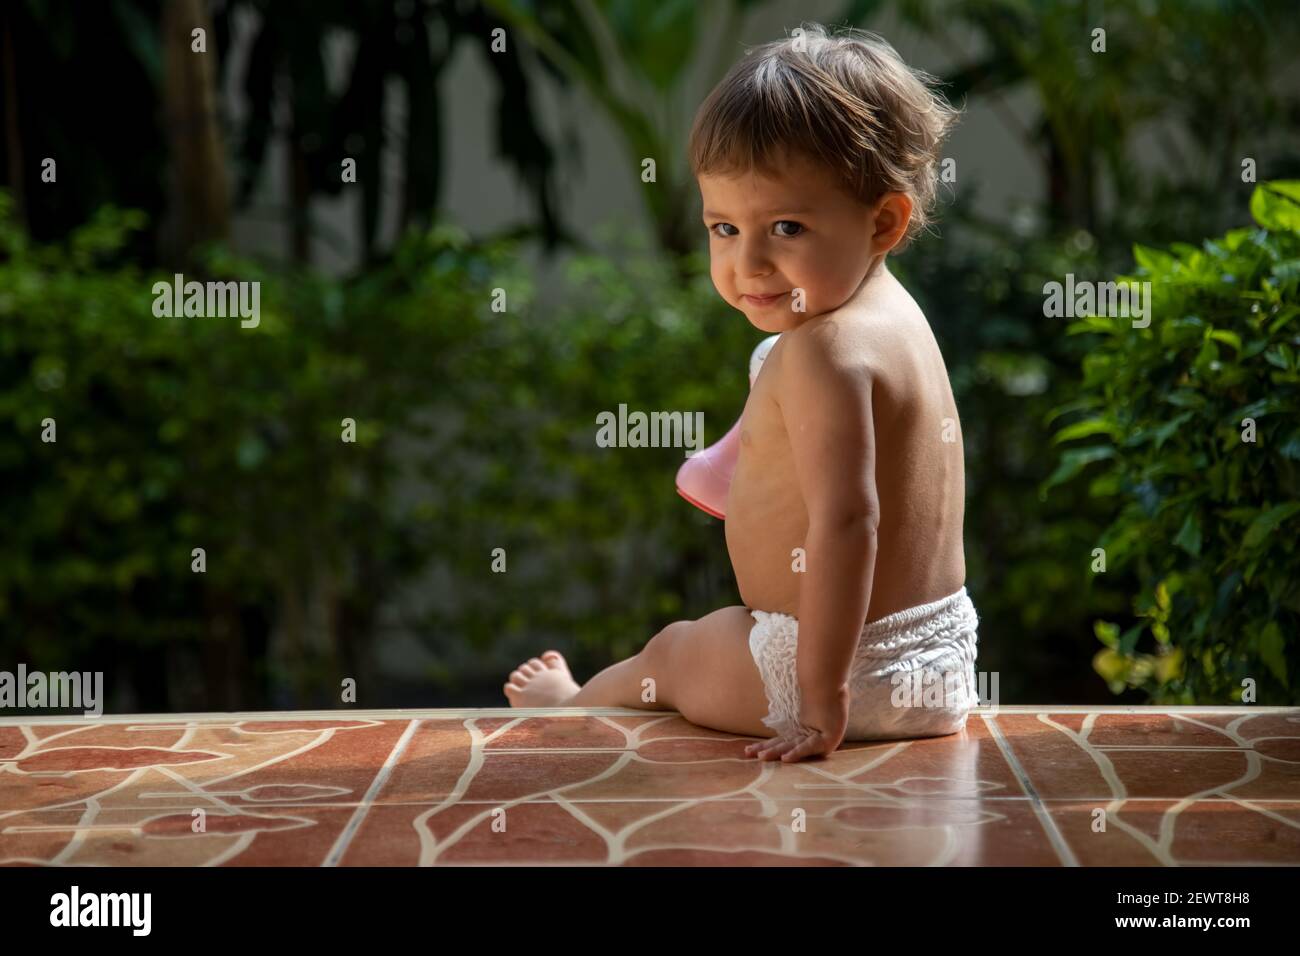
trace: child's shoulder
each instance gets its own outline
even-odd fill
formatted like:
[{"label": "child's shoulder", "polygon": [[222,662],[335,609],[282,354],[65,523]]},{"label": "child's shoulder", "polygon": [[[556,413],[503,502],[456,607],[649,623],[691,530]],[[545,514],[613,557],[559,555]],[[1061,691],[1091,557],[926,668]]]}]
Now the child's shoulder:
[{"label": "child's shoulder", "polygon": [[925,317],[909,296],[906,301],[884,300],[848,304],[809,320],[797,328],[782,335],[778,343],[782,350],[781,364],[796,367],[807,373],[868,375],[887,372],[905,354],[914,350],[919,338],[932,340],[933,336]]}]

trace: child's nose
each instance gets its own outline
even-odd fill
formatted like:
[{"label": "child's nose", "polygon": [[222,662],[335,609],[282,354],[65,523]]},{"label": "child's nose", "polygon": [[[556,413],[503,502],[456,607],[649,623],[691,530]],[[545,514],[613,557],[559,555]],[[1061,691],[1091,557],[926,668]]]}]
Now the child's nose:
[{"label": "child's nose", "polygon": [[742,244],[740,255],[740,267],[742,275],[749,277],[759,277],[770,274],[773,270],[773,266],[766,243],[760,239],[750,239]]}]

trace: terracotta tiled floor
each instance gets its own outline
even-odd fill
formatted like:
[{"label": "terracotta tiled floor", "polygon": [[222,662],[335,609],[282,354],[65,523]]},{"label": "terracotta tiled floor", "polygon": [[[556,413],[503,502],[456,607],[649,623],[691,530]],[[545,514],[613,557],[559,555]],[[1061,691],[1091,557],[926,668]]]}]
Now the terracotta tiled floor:
[{"label": "terracotta tiled floor", "polygon": [[695,727],[677,716],[617,709],[527,711],[503,709],[12,719],[0,721],[0,864],[129,865],[701,864],[714,865],[1300,865],[1300,709],[1004,707],[972,716],[964,732],[944,738],[848,745],[824,761],[787,764],[746,759],[743,739]]}]

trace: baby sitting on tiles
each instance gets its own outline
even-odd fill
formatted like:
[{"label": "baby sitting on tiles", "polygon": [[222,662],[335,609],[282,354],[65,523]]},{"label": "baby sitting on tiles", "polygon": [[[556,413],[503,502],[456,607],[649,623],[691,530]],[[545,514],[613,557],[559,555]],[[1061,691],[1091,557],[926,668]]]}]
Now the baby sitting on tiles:
[{"label": "baby sitting on tiles", "polygon": [[[556,650],[527,661],[510,675],[504,693],[515,707],[616,706],[676,711],[694,724],[764,739],[747,747],[747,756],[790,761],[831,753],[845,741],[936,736],[959,732],[975,704],[976,612],[965,589],[963,448],[959,419],[943,358],[926,318],[885,261],[922,229],[936,190],[938,150],[954,114],[883,39],[856,29],[834,35],[807,24],[796,36],[752,50],[714,89],[697,113],[688,149],[703,201],[714,286],[755,328],[776,337],[760,366],[738,426],[693,470],[684,469],[682,494],[725,520],[725,535],[742,604],[667,625],[634,657],[610,666],[580,687]],[[943,695],[913,693],[921,674],[942,679]]]}]

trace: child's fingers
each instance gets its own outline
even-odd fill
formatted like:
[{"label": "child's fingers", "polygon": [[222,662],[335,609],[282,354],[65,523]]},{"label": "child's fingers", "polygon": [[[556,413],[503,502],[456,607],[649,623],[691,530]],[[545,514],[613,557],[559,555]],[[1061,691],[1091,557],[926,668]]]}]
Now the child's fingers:
[{"label": "child's fingers", "polygon": [[759,759],[765,759],[775,751],[780,742],[778,739],[759,746],[751,754]]},{"label": "child's fingers", "polygon": [[756,751],[754,755],[761,759],[768,759],[778,757],[790,749],[795,745],[796,741],[787,738],[779,737],[767,742]]},{"label": "child's fingers", "polygon": [[781,757],[783,761],[795,761],[807,756],[824,753],[824,742],[820,733],[814,733],[805,737]]}]

